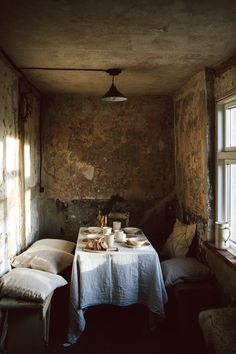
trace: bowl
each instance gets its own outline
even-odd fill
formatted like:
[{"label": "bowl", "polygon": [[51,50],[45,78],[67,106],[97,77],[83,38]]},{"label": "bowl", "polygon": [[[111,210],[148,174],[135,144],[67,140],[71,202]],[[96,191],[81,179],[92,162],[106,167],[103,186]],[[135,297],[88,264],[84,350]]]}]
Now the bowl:
[{"label": "bowl", "polygon": [[131,227],[125,227],[124,230],[126,234],[131,234],[131,235],[136,233],[141,230],[139,228]]}]

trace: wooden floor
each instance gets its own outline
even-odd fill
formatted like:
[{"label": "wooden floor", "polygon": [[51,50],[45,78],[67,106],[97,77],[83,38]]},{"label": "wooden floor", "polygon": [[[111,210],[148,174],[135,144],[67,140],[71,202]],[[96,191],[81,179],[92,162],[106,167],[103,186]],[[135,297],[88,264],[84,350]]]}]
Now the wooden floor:
[{"label": "wooden floor", "polygon": [[148,311],[143,305],[137,305],[124,308],[120,308],[109,305],[92,307],[86,313],[86,330],[75,345],[66,348],[61,345],[66,339],[66,330],[67,324],[66,319],[66,315],[61,314],[61,318],[58,314],[52,314],[51,328],[50,333],[50,342],[47,350],[47,354],[60,354],[64,353],[77,354],[159,354],[168,354],[173,353],[190,354],[205,354],[205,349],[199,334],[180,334],[175,325],[167,320],[159,324],[155,332],[150,332],[148,324]]}]

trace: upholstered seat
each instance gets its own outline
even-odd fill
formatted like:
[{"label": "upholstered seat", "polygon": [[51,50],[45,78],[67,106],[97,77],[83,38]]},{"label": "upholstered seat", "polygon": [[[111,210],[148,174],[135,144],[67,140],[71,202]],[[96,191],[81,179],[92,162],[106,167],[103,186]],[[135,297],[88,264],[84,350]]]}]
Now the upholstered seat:
[{"label": "upholstered seat", "polygon": [[206,310],[199,313],[199,324],[206,344],[210,353],[219,354],[236,354],[236,308],[228,307],[230,308],[224,308]]}]

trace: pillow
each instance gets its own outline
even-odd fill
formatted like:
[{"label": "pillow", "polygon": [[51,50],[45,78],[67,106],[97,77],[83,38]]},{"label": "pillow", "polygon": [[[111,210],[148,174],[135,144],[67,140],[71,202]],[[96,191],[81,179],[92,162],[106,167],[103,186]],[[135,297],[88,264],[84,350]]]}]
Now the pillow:
[{"label": "pillow", "polygon": [[181,282],[185,281],[189,281],[191,282],[205,280],[210,276],[210,272],[208,268],[194,258],[181,257],[179,258],[175,258],[171,259],[161,262],[161,266],[164,282],[166,287],[169,287]]},{"label": "pillow", "polygon": [[66,252],[70,253],[74,250],[75,246],[75,242],[60,239],[44,238],[46,239],[41,239],[33,243],[33,244],[28,248],[32,250],[51,249],[51,248]]},{"label": "pillow", "polygon": [[0,280],[0,297],[9,297],[18,298],[31,301],[40,302],[44,301],[48,295],[52,292],[58,287],[66,285],[67,281],[61,276],[42,271],[32,269],[24,268],[15,268],[3,276]]},{"label": "pillow", "polygon": [[176,220],[173,230],[171,234],[168,238],[162,249],[161,254],[168,257],[172,258],[186,256],[188,252],[194,237],[196,230],[196,224],[191,224],[189,225],[182,223],[177,219]]},{"label": "pillow", "polygon": [[30,248],[21,254],[15,257],[12,266],[17,268],[21,267],[22,268],[29,268],[36,269],[56,274],[61,272],[72,264],[74,256],[72,254],[54,249],[38,250],[34,251]]}]

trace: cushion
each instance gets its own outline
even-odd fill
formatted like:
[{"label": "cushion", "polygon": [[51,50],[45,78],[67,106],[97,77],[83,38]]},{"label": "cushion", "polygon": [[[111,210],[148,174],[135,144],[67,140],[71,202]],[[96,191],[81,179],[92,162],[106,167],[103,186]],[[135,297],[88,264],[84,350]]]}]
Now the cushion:
[{"label": "cushion", "polygon": [[236,354],[236,338],[235,334],[236,322],[236,307],[229,307],[227,308],[221,308],[205,310],[200,312],[199,317],[199,324],[203,334],[205,341],[210,352],[218,354],[224,354],[222,353],[232,354]]},{"label": "cushion", "polygon": [[66,285],[67,281],[63,277],[43,271],[25,268],[15,268],[0,278],[0,297],[9,297],[18,298],[31,301],[40,302],[44,301],[48,295],[52,292],[58,287]]},{"label": "cushion", "polygon": [[61,272],[71,265],[73,261],[74,256],[70,253],[54,249],[38,250],[34,250],[30,248],[14,258],[12,265],[14,267],[29,268],[36,269],[56,274]]},{"label": "cushion", "polygon": [[49,249],[53,248],[59,250],[70,253],[74,250],[75,246],[75,242],[60,239],[44,238],[46,239],[41,239],[33,243],[29,248],[30,249],[36,250],[43,249]]},{"label": "cushion", "polygon": [[192,224],[188,225],[181,222],[177,219],[174,225],[173,231],[169,237],[168,238],[162,249],[161,254],[170,258],[186,256],[189,250],[195,235],[196,229],[196,224]]},{"label": "cushion", "polygon": [[210,272],[208,268],[194,258],[186,257],[181,257],[179,258],[174,258],[161,262],[161,265],[164,282],[166,287],[170,287],[178,283],[185,281],[189,281],[191,282],[205,280],[210,276]]}]

